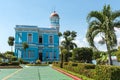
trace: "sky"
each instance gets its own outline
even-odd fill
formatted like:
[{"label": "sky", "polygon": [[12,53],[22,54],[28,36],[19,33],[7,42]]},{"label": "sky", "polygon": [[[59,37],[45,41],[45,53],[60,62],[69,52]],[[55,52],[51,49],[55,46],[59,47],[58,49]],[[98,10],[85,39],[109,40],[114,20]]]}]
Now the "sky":
[{"label": "sky", "polygon": [[[0,46],[0,52],[5,52],[10,50],[11,49],[7,42],[9,36],[13,36],[15,35],[15,31],[14,29],[16,25],[33,25],[41,27],[50,27],[50,19],[49,21],[50,15],[54,10],[59,14],[60,18],[60,32],[63,32],[67,30],[74,31],[78,32],[77,33],[77,36],[75,41],[79,47],[87,47],[89,46],[87,42],[85,37],[87,29],[88,29],[88,24],[86,20],[87,14],[91,12],[89,11],[98,10],[98,11],[102,10],[103,6],[106,5],[110,4],[112,8],[113,11],[118,10],[120,10],[120,1],[118,0],[114,1],[116,0],[0,0]],[[118,38],[119,41],[120,39],[120,30],[118,29],[116,29],[116,33]],[[97,45],[97,47],[101,50],[106,50],[105,46]],[[98,40],[99,42],[100,37],[95,38],[96,43]]]}]

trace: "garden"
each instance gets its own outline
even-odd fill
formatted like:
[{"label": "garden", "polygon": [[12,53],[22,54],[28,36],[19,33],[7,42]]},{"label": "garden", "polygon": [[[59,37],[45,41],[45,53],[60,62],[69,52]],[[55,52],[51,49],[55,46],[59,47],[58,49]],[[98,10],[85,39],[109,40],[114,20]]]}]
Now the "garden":
[{"label": "garden", "polygon": [[[88,14],[87,19],[88,25],[88,29],[86,35],[87,42],[89,43],[90,48],[86,47],[83,47],[79,48],[74,41],[77,35],[78,34],[74,31],[70,31],[68,30],[62,33],[60,32],[58,35],[63,38],[63,40],[60,47],[61,53],[60,58],[61,56],[61,61],[59,62],[54,62],[53,64],[53,68],[58,68],[74,75],[75,75],[84,80],[120,80],[120,68],[119,66],[115,66],[113,65],[113,61],[111,56],[116,56],[117,58],[118,63],[120,59],[120,48],[118,47],[117,38],[114,28],[120,28],[120,21],[119,19],[120,15],[120,11],[112,11],[110,5],[105,5],[102,10],[103,11],[92,11]],[[96,44],[98,44],[94,41],[95,37],[99,37],[97,36],[101,37],[101,40],[97,42],[102,46],[103,45],[107,46],[106,47],[107,51],[101,51],[97,48]],[[97,62],[93,64],[92,61],[92,60],[94,60]]]}]

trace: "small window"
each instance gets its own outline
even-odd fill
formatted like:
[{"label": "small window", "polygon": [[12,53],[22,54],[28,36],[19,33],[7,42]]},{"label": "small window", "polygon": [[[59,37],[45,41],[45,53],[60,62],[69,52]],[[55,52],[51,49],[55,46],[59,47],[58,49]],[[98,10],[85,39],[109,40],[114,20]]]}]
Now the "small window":
[{"label": "small window", "polygon": [[56,53],[54,51],[54,58],[56,58]]},{"label": "small window", "polygon": [[39,43],[42,44],[42,36],[39,36]]},{"label": "small window", "polygon": [[32,41],[32,34],[28,34],[28,43],[31,43]]},{"label": "small window", "polygon": [[49,36],[49,40],[50,44],[53,44],[53,36]]},{"label": "small window", "polygon": [[28,53],[28,58],[33,58],[34,56],[34,51],[33,50],[29,50]]},{"label": "small window", "polygon": [[22,41],[22,33],[18,33],[18,42],[21,43]]},{"label": "small window", "polygon": [[50,53],[50,59],[54,58],[53,57],[53,53],[51,51]]},{"label": "small window", "polygon": [[48,56],[48,52],[46,52],[46,58],[48,58],[49,54]]}]

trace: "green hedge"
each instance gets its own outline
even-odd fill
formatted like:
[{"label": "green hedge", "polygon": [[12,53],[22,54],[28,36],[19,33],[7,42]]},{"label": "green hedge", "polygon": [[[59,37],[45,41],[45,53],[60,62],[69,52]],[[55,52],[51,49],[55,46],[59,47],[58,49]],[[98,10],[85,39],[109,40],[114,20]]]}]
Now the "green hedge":
[{"label": "green hedge", "polygon": [[52,65],[58,67],[60,67],[60,64],[62,63],[58,62],[53,62]]},{"label": "green hedge", "polygon": [[0,66],[8,66],[8,63],[6,62],[2,62],[4,63],[0,63]]},{"label": "green hedge", "polygon": [[48,66],[50,64],[27,64],[27,66]]},{"label": "green hedge", "polygon": [[[120,67],[119,66],[115,66],[103,65],[98,65],[96,66],[92,64],[84,63],[79,63],[71,62],[67,63],[69,62],[64,62],[63,65],[63,69],[76,73],[87,77],[92,79],[99,80],[120,80]],[[53,65],[54,66],[60,67],[60,62],[54,62]]]},{"label": "green hedge", "polygon": [[13,61],[13,63],[12,61],[10,65],[18,66],[20,63],[16,61]]},{"label": "green hedge", "polygon": [[19,64],[19,62],[13,61],[15,62],[8,63],[6,62],[0,63],[0,66],[18,66]]},{"label": "green hedge", "polygon": [[100,66],[100,65],[95,67],[97,68],[95,69],[96,73],[95,80],[120,80],[120,67],[114,66],[102,66],[104,65]]},{"label": "green hedge", "polygon": [[[63,66],[64,69],[77,73],[81,75],[83,75],[90,78],[93,78],[95,73],[94,71],[95,67],[95,65],[91,64],[89,64],[85,63],[87,64],[81,63],[70,62],[68,63],[64,63]],[[67,64],[67,65],[66,66],[66,64]],[[92,74],[93,74],[93,75],[92,76]]]},{"label": "green hedge", "polygon": [[[95,70],[95,65],[91,64],[89,64],[79,63],[71,62],[67,63],[69,62],[64,62],[63,65],[64,70],[65,69],[79,74],[82,75],[86,76],[90,78],[93,78],[95,73],[94,68]],[[60,67],[60,64],[62,63],[58,62],[53,62],[53,66]]]}]

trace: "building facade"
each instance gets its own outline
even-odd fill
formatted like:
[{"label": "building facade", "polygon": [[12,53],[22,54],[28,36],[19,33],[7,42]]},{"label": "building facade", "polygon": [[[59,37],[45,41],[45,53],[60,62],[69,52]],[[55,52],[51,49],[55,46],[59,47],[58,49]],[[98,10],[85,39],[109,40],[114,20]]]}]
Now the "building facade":
[{"label": "building facade", "polygon": [[[44,62],[45,61],[58,61],[59,59],[59,38],[58,34],[60,25],[59,24],[59,15],[54,11],[55,12],[51,13],[50,17],[50,21],[51,23],[50,28],[41,28],[37,26],[21,25],[16,25],[15,30],[15,56],[17,56],[17,58],[21,58],[26,61],[33,62],[34,62],[39,59],[40,60]],[[24,50],[22,45],[24,41],[25,42],[30,46],[26,49],[27,50]]]}]

